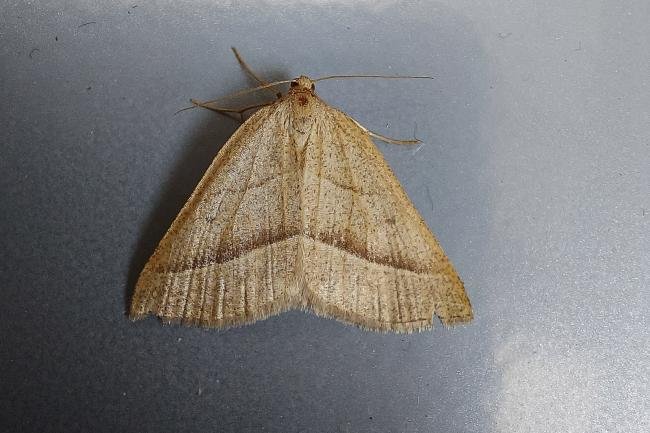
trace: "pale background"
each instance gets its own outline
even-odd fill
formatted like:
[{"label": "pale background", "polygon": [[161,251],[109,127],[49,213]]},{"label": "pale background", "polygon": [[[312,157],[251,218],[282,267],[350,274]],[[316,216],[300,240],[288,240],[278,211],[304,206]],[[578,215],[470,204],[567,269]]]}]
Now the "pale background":
[{"label": "pale background", "polygon": [[[623,1],[357,2],[338,0],[313,2],[115,1],[4,1],[0,5],[0,431],[449,432],[650,432],[650,338],[648,328],[650,268],[650,1]],[[472,325],[411,335],[376,334],[296,311],[254,325],[223,332],[162,325],[155,318],[132,324],[124,311],[140,269],[208,165],[238,124],[215,114],[196,110],[172,116],[190,97],[213,98],[251,86],[228,49],[234,44],[261,75],[273,79],[332,74],[432,74],[435,81],[352,80],[320,83],[319,96],[377,132],[399,138],[416,135],[425,142],[419,150],[378,145],[464,279],[477,316]]]}]

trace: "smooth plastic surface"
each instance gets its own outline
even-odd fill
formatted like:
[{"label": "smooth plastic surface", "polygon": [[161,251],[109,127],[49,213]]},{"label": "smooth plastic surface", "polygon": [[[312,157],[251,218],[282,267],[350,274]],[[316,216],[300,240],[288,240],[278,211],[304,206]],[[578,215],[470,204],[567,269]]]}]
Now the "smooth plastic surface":
[{"label": "smooth plastic surface", "polygon": [[[95,2],[85,1],[5,2],[0,13],[0,431],[455,432],[650,432],[650,338],[649,334],[650,240],[650,4],[645,0],[622,2],[565,1],[419,2],[213,2],[209,1]],[[234,44],[256,72],[270,80],[334,74],[431,74],[436,80],[352,80],[319,82],[318,95],[378,133],[398,138],[419,137],[425,144],[414,148],[378,144],[465,282],[477,319],[468,326],[409,335],[377,334],[297,311],[227,332],[162,325],[154,318],[132,324],[124,313],[138,273],[218,150],[238,124],[211,112],[193,110],[174,115],[191,97],[213,99],[251,86],[229,50]],[[231,104],[263,100],[261,95]]]}]

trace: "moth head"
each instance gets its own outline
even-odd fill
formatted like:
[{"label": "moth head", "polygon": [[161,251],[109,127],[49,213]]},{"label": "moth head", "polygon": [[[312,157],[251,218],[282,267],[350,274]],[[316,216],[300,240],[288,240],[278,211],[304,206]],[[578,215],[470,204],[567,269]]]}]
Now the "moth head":
[{"label": "moth head", "polygon": [[315,84],[312,80],[305,76],[301,76],[291,81],[290,86],[292,92],[302,91],[306,91],[313,92],[315,88]]}]

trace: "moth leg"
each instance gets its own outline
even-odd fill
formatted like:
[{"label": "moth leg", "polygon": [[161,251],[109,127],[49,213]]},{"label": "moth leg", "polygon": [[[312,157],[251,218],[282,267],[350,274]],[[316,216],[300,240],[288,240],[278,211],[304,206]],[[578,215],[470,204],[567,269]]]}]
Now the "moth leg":
[{"label": "moth leg", "polygon": [[266,85],[269,83],[257,76],[252,70],[245,62],[235,47],[230,47],[233,52],[238,62],[244,71],[245,72],[252,78],[260,84],[258,85]]},{"label": "moth leg", "polygon": [[[231,51],[232,50],[240,66],[244,71],[246,73],[254,80],[261,85],[268,85],[269,83],[261,78],[256,74],[252,70],[246,63],[241,56],[235,47],[231,47]],[[278,92],[275,95],[278,99],[281,98],[282,94]],[[271,93],[273,91],[267,90]]]},{"label": "moth leg", "polygon": [[[244,119],[243,116],[245,112],[254,109],[263,107],[271,104],[274,102],[269,102],[258,104],[252,105],[239,109],[235,109],[220,107],[213,106],[194,99],[190,99],[190,101],[195,107],[199,107],[214,111],[220,114],[225,115],[239,121],[243,122]],[[234,114],[238,114],[238,117],[234,116]]]},{"label": "moth leg", "polygon": [[374,132],[364,128],[367,133],[371,136],[388,143],[402,145],[409,145],[418,144],[422,142],[418,139],[406,140],[402,140],[390,138]]},{"label": "moth leg", "polygon": [[388,143],[402,145],[410,145],[422,143],[419,139],[415,138],[411,140],[403,140],[395,139],[388,137],[382,135],[369,130],[352,118],[348,118],[354,122],[354,123],[364,131],[371,136]]}]

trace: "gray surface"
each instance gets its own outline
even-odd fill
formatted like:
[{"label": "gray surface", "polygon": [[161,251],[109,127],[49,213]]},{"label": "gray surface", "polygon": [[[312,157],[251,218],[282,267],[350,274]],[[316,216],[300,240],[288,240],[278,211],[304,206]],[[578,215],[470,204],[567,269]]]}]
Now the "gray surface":
[{"label": "gray surface", "polygon": [[[221,6],[208,2],[109,2],[4,2],[0,10],[0,195],[0,289],[0,431],[539,432],[646,432],[650,430],[648,317],[650,185],[650,4],[645,0],[622,2],[509,2],[383,3],[379,6],[323,1],[308,7],[289,1]],[[228,49],[235,44],[258,72],[272,79],[340,73],[433,74],[436,81],[353,80],[321,83],[318,94],[380,134],[409,138],[415,130],[426,144],[417,150],[378,144],[466,282],[477,318],[470,326],[408,335],[379,335],[295,311],[249,326],[224,332],[164,326],[154,319],[132,324],[123,313],[138,272],[213,157],[237,124],[212,113],[193,111],[172,116],[191,97],[213,98],[250,86]]]}]

